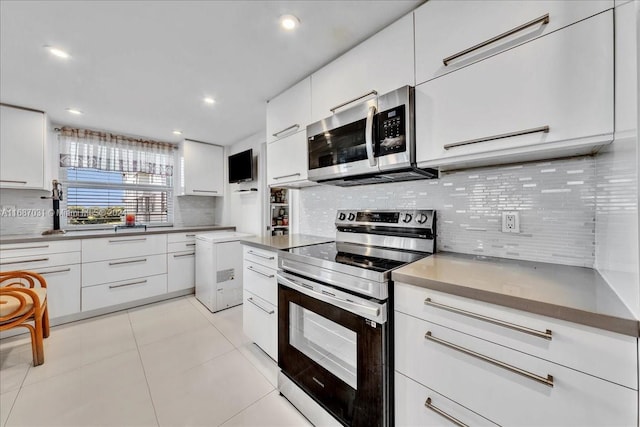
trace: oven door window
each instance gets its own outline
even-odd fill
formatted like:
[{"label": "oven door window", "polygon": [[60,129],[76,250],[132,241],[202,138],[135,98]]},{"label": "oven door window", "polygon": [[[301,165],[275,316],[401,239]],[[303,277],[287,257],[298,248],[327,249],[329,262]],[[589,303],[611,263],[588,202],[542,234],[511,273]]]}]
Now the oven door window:
[{"label": "oven door window", "polygon": [[304,308],[290,301],[289,306],[289,336],[290,344],[298,350],[353,388],[357,390],[357,334],[353,331],[346,328],[318,314]]},{"label": "oven door window", "polygon": [[367,159],[365,137],[366,119],[362,119],[357,121],[320,134],[308,137],[309,169],[315,169],[334,166],[341,164],[353,162]]}]

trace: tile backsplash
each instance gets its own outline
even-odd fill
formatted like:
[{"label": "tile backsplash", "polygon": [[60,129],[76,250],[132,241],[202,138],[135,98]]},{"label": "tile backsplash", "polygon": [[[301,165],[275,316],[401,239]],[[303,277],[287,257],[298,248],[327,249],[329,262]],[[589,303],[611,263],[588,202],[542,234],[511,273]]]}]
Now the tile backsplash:
[{"label": "tile backsplash", "polygon": [[[335,237],[334,221],[337,209],[400,209],[427,208],[437,210],[437,247],[439,251],[449,251],[588,267],[593,267],[595,254],[595,229],[596,175],[594,157],[585,156],[565,159],[458,171],[442,174],[440,179],[349,187],[318,186],[301,189],[299,196],[300,233]],[[502,211],[519,211],[521,233],[502,233],[501,228]]]}]

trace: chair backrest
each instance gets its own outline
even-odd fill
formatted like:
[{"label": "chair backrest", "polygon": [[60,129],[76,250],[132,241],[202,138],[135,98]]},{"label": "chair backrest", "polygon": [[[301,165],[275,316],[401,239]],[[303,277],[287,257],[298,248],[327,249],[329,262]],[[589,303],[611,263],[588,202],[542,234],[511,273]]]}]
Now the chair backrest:
[{"label": "chair backrest", "polygon": [[36,291],[35,288],[41,288],[46,289],[46,280],[38,273],[27,271],[10,271],[6,272],[0,272],[0,303],[6,306],[0,308],[4,313],[0,314],[0,330],[5,330],[18,325],[27,320],[32,316],[41,312],[41,306],[45,297],[42,293],[47,291]]},{"label": "chair backrest", "polygon": [[39,287],[46,288],[46,280],[40,274],[30,271],[21,271],[17,270],[15,271],[0,272],[0,287],[10,286],[11,287],[34,288],[37,281]]}]

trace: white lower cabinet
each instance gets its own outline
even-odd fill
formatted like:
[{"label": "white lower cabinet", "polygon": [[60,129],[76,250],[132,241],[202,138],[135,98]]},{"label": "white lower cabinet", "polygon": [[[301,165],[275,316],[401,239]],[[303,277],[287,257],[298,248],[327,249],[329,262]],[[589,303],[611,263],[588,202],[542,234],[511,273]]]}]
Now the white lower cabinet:
[{"label": "white lower cabinet", "polygon": [[166,257],[163,253],[158,255],[146,255],[122,259],[116,259],[87,263],[82,263],[83,277],[83,286],[90,286],[102,283],[118,281],[159,274],[163,274],[167,272],[166,261]]},{"label": "white lower cabinet", "polygon": [[195,233],[175,233],[168,235],[167,242],[167,254],[168,292],[172,292],[182,290],[195,289],[195,254],[196,248],[195,237]]},{"label": "white lower cabinet", "polygon": [[158,275],[120,281],[85,287],[82,288],[82,311],[88,311],[147,298],[164,294],[167,292],[167,274]]},{"label": "white lower cabinet", "polygon": [[47,282],[47,301],[49,314],[49,318],[53,319],[81,312],[81,264],[71,264],[44,268],[34,269],[34,271],[42,275]]},{"label": "white lower cabinet", "polygon": [[278,337],[278,320],[277,307],[255,295],[245,290],[243,294],[243,326],[245,335],[251,338],[253,342],[263,349],[271,358],[277,361],[278,347],[277,349]]}]

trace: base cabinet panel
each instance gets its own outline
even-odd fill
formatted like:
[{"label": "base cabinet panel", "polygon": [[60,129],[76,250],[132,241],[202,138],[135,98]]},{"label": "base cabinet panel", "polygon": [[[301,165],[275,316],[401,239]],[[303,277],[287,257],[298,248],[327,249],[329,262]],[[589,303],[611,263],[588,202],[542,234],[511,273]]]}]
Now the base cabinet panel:
[{"label": "base cabinet panel", "polygon": [[186,289],[195,289],[195,247],[192,250],[172,253],[167,253],[168,292],[171,292]]},{"label": "base cabinet panel", "polygon": [[278,358],[278,352],[277,348],[278,340],[278,314],[277,307],[249,292],[245,290],[243,293],[243,324],[244,332],[250,339],[267,353],[271,358],[277,362]]},{"label": "base cabinet panel", "polygon": [[130,280],[110,283],[82,288],[82,311],[88,311],[156,296],[167,293],[167,274],[162,274],[153,276]]},{"label": "base cabinet panel", "polygon": [[59,266],[34,270],[43,276],[47,282],[47,303],[50,319],[77,313],[81,312],[81,268],[80,264]]}]

